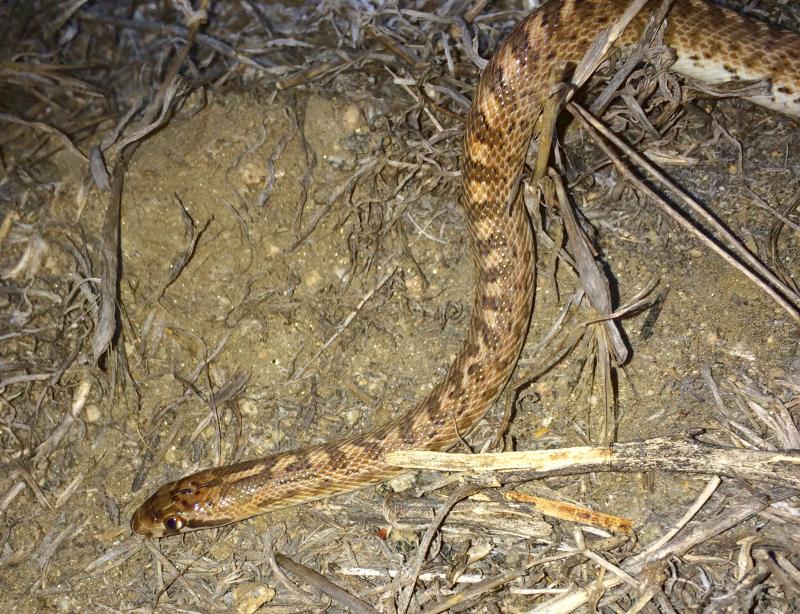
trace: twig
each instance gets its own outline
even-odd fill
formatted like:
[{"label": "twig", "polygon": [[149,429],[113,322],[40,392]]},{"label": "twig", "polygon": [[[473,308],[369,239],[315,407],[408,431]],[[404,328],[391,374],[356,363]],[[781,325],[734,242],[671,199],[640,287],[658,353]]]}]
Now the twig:
[{"label": "twig", "polygon": [[104,24],[119,28],[124,28],[141,31],[154,31],[178,37],[186,41],[190,41],[193,35],[197,43],[210,48],[249,67],[262,71],[273,72],[270,68],[254,61],[232,46],[203,33],[193,34],[185,28],[177,25],[166,25],[162,23],[147,22],[139,19],[126,19],[103,16],[86,11],[79,11],[76,16],[82,20]]},{"label": "twig", "polygon": [[561,501],[555,501],[515,491],[506,491],[503,496],[508,500],[527,504],[531,506],[543,515],[567,521],[600,527],[611,531],[629,534],[633,532],[633,523],[630,519],[598,512],[585,507]]},{"label": "twig", "polygon": [[410,581],[399,598],[397,610],[398,614],[405,614],[410,604],[418,576],[427,557],[430,546],[440,527],[453,507],[460,501],[481,490],[483,486],[472,483],[466,483],[453,492],[435,514],[420,542],[412,566]]},{"label": "twig", "polygon": [[[800,298],[784,283],[743,247],[731,233],[684,191],[646,161],[641,155],[604,127],[599,121],[580,106],[571,103],[566,107],[580,122],[583,127],[595,137],[595,141],[614,163],[619,172],[633,183],[658,205],[670,217],[690,233],[701,239],[714,251],[733,267],[738,270],[770,296],[796,320],[800,323]],[[703,232],[675,208],[671,207],[651,189],[636,178],[632,172],[599,137],[600,133],[650,174],[683,200],[695,212],[711,225],[715,232],[728,241],[729,247],[740,259],[746,262],[765,279],[769,281],[768,285],[718,242],[708,238]]]},{"label": "twig", "polygon": [[117,331],[117,300],[120,269],[119,261],[120,219],[123,181],[127,165],[141,141],[135,141],[123,148],[114,168],[112,188],[103,226],[101,248],[102,269],[100,287],[100,307],[92,342],[92,353],[96,363],[105,352]]},{"label": "twig", "polygon": [[299,564],[281,553],[275,552],[274,556],[276,561],[279,565],[320,591],[326,594],[330,597],[357,614],[377,614],[377,611],[368,604],[335,584],[319,573],[305,566]]},{"label": "twig", "polygon": [[88,162],[87,156],[81,152],[68,136],[58,129],[43,122],[35,121],[28,121],[7,113],[0,112],[0,122],[6,122],[13,123],[36,129],[56,136],[65,146],[70,153],[77,157],[80,162],[84,164]]},{"label": "twig", "polygon": [[526,468],[526,471],[503,476],[504,483],[526,481],[554,475],[572,475],[597,471],[629,472],[662,471],[719,475],[788,486],[800,489],[800,451],[791,450],[776,452],[717,446],[693,439],[681,438],[654,438],[637,442],[614,444],[608,447],[581,447],[553,450],[476,454],[417,451],[398,451],[387,455],[387,462],[409,469],[413,468],[452,471],[505,471]]},{"label": "twig", "polygon": [[[620,567],[629,574],[642,574],[648,566],[660,563],[674,556],[678,556],[707,541],[711,538],[741,523],[775,503],[796,495],[797,491],[792,489],[776,488],[758,497],[753,497],[748,501],[730,506],[724,513],[720,513],[707,520],[689,526],[682,537],[674,538],[658,550],[652,553],[647,549],[648,554],[640,553],[626,560]],[[575,610],[590,600],[590,592],[585,589],[580,589],[548,601],[528,613],[531,614],[566,614]],[[622,583],[620,578],[613,576],[602,582],[602,590],[608,590]]]},{"label": "twig", "polygon": [[720,485],[722,481],[717,475],[709,480],[706,486],[690,507],[672,528],[660,538],[651,544],[641,552],[641,556],[649,556],[665,545],[687,525],[707,502]]}]

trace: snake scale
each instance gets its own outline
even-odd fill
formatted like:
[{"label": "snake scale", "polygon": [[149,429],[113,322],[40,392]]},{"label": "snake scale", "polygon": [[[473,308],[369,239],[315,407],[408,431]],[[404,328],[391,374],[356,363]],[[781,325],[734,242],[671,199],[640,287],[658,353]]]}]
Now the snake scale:
[{"label": "snake scale", "polygon": [[[416,406],[380,427],[335,441],[202,471],[162,486],[137,509],[131,521],[133,531],[149,537],[160,537],[236,522],[258,514],[359,489],[389,479],[403,471],[385,462],[386,453],[404,449],[440,450],[450,447],[474,426],[501,393],[514,368],[527,331],[532,305],[534,282],[534,245],[526,214],[519,202],[507,206],[519,177],[553,69],[575,66],[600,30],[612,24],[627,5],[627,0],[552,0],[517,24],[484,69],[467,117],[461,162],[464,212],[477,276],[474,306],[464,344],[443,380]],[[765,79],[771,81],[771,94],[752,98],[754,102],[785,113],[800,115],[800,37],[697,0],[675,0],[668,13],[665,40],[677,52],[676,72],[711,82],[734,79]],[[625,31],[620,44],[634,42],[657,3],[652,0]]]}]

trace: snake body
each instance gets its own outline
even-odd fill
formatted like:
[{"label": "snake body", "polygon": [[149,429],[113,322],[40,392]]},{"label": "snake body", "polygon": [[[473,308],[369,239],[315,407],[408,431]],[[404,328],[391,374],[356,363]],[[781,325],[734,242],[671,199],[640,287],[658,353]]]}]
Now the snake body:
[{"label": "snake body", "polygon": [[[388,452],[407,449],[440,450],[451,446],[477,423],[505,387],[520,353],[531,314],[534,284],[534,245],[526,213],[519,202],[509,204],[522,169],[530,139],[545,98],[554,67],[566,72],[579,61],[599,31],[613,23],[628,3],[622,0],[553,0],[524,19],[504,41],[483,72],[467,117],[461,164],[464,212],[477,276],[475,298],[465,342],[443,380],[415,407],[373,430],[331,442],[201,471],[162,486],[135,511],[131,524],[134,531],[153,538],[232,523],[262,513],[355,490],[387,480],[403,471],[384,461]],[[773,84],[771,94],[752,98],[757,103],[791,115],[800,115],[800,35],[772,28],[697,0],[676,0],[670,9],[665,41],[677,51],[676,71],[704,80],[767,79]],[[622,44],[636,40],[656,2],[651,2],[625,31]]]}]

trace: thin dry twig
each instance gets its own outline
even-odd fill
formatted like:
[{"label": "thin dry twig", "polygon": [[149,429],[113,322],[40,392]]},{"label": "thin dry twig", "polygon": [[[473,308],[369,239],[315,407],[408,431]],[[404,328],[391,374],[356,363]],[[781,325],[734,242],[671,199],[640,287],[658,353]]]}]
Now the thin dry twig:
[{"label": "thin dry twig", "polygon": [[326,594],[356,614],[375,614],[377,611],[364,601],[354,596],[315,571],[294,561],[285,555],[276,552],[274,556],[276,561],[279,565],[315,588]]},{"label": "thin dry twig", "polygon": [[[606,128],[599,121],[578,105],[571,103],[566,107],[581,123],[586,130],[595,136],[595,141],[614,163],[616,167],[624,176],[641,190],[670,217],[686,230],[697,237],[720,256],[729,264],[744,275],[771,297],[794,319],[800,322],[800,297],[756,258],[722,225],[699,204],[648,162],[639,154]],[[677,195],[696,213],[713,228],[714,232],[725,239],[729,249],[733,250],[734,255],[712,238],[706,236],[701,230],[637,178],[603,141],[600,135],[610,141],[651,175]],[[744,265],[741,261],[746,262],[751,268]]]},{"label": "thin dry twig", "polygon": [[717,446],[685,437],[656,438],[635,442],[611,444],[607,447],[582,447],[540,451],[467,454],[413,450],[393,452],[386,456],[388,462],[409,469],[429,469],[451,471],[513,471],[502,478],[507,483],[530,480],[552,475],[571,475],[595,471],[643,472],[653,470],[718,475],[749,480],[759,483],[779,484],[800,489],[800,452],[788,450],[778,452]]}]

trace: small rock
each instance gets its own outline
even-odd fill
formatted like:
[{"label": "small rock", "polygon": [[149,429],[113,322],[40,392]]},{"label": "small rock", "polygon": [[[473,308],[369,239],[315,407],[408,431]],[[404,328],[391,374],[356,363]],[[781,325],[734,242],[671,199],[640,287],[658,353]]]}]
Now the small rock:
[{"label": "small rock", "polygon": [[99,408],[95,404],[91,404],[86,406],[85,411],[85,418],[86,422],[91,423],[96,423],[100,418],[101,414]]},{"label": "small rock", "polygon": [[768,370],[767,375],[770,381],[780,380],[786,378],[787,374],[785,370],[781,368],[776,367]]},{"label": "small rock", "polygon": [[245,399],[240,402],[239,406],[241,413],[249,418],[254,417],[258,415],[258,407],[253,401],[248,399]]},{"label": "small rock", "polygon": [[357,425],[361,419],[362,415],[361,411],[357,409],[350,409],[345,412],[345,421],[349,427],[353,427]]},{"label": "small rock", "polygon": [[244,184],[249,187],[253,187],[262,185],[266,178],[264,174],[263,162],[254,160],[240,164],[238,168],[238,172],[241,177]]},{"label": "small rock", "polygon": [[340,281],[345,282],[349,280],[351,268],[349,258],[339,258],[333,268],[333,272]]},{"label": "small rock", "polygon": [[414,474],[404,474],[388,481],[388,485],[393,491],[397,493],[405,491],[409,489],[413,486],[415,479]]},{"label": "small rock", "polygon": [[234,606],[237,612],[241,614],[252,614],[258,610],[262,605],[271,601],[275,595],[275,590],[265,584],[253,582],[247,582],[239,585],[232,591]]},{"label": "small rock", "polygon": [[359,108],[353,104],[348,104],[342,112],[345,126],[350,132],[359,132],[365,130],[365,122]]}]

